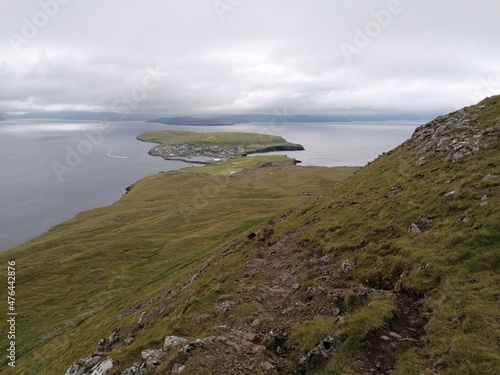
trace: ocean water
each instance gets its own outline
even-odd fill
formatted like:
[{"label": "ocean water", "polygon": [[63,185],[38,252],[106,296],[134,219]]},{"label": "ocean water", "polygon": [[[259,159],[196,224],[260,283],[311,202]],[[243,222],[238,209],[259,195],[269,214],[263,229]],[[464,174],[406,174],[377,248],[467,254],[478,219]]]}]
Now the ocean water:
[{"label": "ocean water", "polygon": [[374,159],[380,154],[397,146],[409,137],[420,122],[364,122],[342,123],[253,123],[224,126],[201,127],[195,126],[177,126],[138,122],[114,122],[110,124],[84,121],[32,120],[0,121],[0,250],[6,250],[43,233],[51,227],[74,216],[79,212],[111,204],[120,198],[125,192],[125,188],[143,177],[160,172],[188,167],[186,163],[170,161],[148,155],[147,151],[155,145],[136,140],[136,136],[143,131],[178,129],[201,132],[214,131],[231,131],[252,132],[282,136],[288,141],[302,144],[307,150],[281,153],[302,161],[302,165],[341,166],[361,166]]}]

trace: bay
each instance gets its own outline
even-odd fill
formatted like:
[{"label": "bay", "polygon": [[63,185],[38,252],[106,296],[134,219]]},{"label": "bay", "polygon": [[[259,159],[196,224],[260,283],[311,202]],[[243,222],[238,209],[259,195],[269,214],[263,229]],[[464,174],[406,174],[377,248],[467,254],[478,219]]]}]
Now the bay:
[{"label": "bay", "polygon": [[302,161],[301,165],[336,166],[361,166],[374,159],[381,153],[395,147],[408,138],[421,122],[363,122],[341,123],[251,123],[228,126],[177,126],[139,122],[114,122],[110,125],[95,121],[12,120],[0,122],[0,251],[8,249],[41,234],[53,226],[72,217],[82,211],[111,204],[123,195],[126,187],[146,176],[160,172],[188,167],[186,163],[164,160],[146,154],[155,145],[138,141],[136,136],[143,131],[168,130],[184,130],[200,132],[220,131],[234,131],[278,135],[291,142],[303,144],[306,151],[279,152]]}]

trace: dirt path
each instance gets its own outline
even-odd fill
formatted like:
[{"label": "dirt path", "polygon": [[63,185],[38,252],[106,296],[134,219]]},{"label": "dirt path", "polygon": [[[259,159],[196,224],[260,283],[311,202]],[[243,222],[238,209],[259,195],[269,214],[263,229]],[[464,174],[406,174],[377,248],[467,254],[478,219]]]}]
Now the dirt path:
[{"label": "dirt path", "polygon": [[360,368],[370,374],[385,374],[394,368],[396,361],[402,353],[415,346],[421,345],[421,339],[425,332],[425,326],[428,321],[428,315],[418,299],[401,294],[397,294],[396,297],[397,310],[393,317],[386,325],[371,332],[367,335],[362,359]]}]

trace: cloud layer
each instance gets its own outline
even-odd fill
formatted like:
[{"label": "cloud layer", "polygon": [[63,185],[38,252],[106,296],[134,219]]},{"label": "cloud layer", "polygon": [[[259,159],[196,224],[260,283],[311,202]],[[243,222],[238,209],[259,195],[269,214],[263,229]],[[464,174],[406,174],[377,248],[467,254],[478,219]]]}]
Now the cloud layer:
[{"label": "cloud layer", "polygon": [[[496,0],[469,1],[465,0],[378,0],[370,1],[310,0],[152,0],[145,2],[129,0],[42,0],[32,1],[0,0],[0,111],[71,110],[109,111],[128,98],[135,112],[154,113],[159,115],[197,113],[271,112],[276,108],[286,107],[290,113],[446,112],[500,92],[500,50],[498,46],[500,2]],[[140,91],[151,69],[161,72],[158,80]]]}]

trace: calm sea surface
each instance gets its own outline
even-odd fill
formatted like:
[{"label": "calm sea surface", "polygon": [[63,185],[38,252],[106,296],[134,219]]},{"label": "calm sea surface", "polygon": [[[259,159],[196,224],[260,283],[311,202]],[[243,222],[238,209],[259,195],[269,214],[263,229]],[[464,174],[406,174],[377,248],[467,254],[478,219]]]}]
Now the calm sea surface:
[{"label": "calm sea surface", "polygon": [[138,122],[114,122],[111,129],[98,122],[43,120],[0,121],[0,250],[8,249],[41,234],[54,225],[70,218],[82,211],[111,204],[122,196],[126,187],[143,177],[163,171],[178,169],[189,165],[185,163],[168,161],[150,156],[146,152],[155,145],[136,140],[136,136],[143,131],[178,129],[200,132],[211,131],[230,131],[253,132],[283,136],[288,141],[302,144],[307,150],[281,153],[303,161],[302,165],[337,166],[361,166],[372,160],[380,154],[397,146],[409,137],[420,122],[364,122],[342,123],[302,123],[280,124],[254,123],[224,126],[199,127],[166,125]]}]

